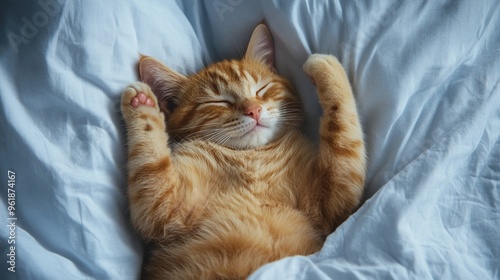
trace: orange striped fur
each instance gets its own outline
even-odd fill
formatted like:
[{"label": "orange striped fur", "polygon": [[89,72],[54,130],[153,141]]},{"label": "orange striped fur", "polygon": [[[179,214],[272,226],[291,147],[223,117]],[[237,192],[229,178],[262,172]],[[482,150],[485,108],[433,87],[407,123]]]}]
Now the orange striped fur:
[{"label": "orange striped fur", "polygon": [[179,74],[150,57],[142,57],[140,63],[141,81],[130,85],[123,93],[121,106],[127,129],[128,145],[128,193],[132,223],[140,235],[150,246],[143,273],[144,279],[243,279],[263,264],[291,255],[307,255],[319,250],[327,236],[355,210],[361,197],[365,178],[365,153],[362,133],[351,88],[344,70],[336,58],[328,55],[312,55],[304,65],[304,71],[315,83],[324,113],[321,119],[319,147],[314,146],[299,130],[302,123],[301,106],[289,83],[274,71],[272,43],[269,32],[264,25],[259,25],[252,35],[245,57],[240,60],[222,61],[189,76]]}]

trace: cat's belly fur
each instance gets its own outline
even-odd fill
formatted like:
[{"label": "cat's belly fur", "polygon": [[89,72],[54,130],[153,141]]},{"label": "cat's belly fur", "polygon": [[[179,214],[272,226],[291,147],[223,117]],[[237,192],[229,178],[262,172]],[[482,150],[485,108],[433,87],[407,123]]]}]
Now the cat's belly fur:
[{"label": "cat's belly fur", "polygon": [[[150,260],[152,270],[147,274],[156,276],[162,275],[163,279],[178,279],[182,278],[205,279],[227,278],[232,279],[244,278],[264,264],[290,255],[308,255],[319,250],[323,242],[322,237],[314,230],[313,225],[305,213],[299,210],[300,196],[307,192],[308,186],[303,184],[313,181],[310,177],[312,150],[311,146],[301,143],[302,138],[286,139],[275,148],[285,145],[288,140],[297,145],[302,144],[300,150],[291,149],[279,151],[279,158],[275,157],[277,152],[274,147],[258,152],[248,153],[242,157],[240,153],[238,158],[233,156],[229,150],[222,150],[203,153],[208,147],[194,145],[188,152],[180,150],[179,154],[196,155],[196,161],[206,162],[195,171],[189,173],[190,178],[199,188],[199,198],[190,199],[196,204],[196,209],[203,212],[194,224],[192,232],[173,241],[163,243],[155,249]],[[192,160],[187,156],[178,157],[178,166],[188,166]],[[302,165],[300,172],[286,167],[290,166],[296,167]]]},{"label": "cat's belly fur", "polygon": [[203,221],[193,233],[181,240],[163,244],[154,251],[151,261],[156,271],[150,273],[159,279],[243,279],[263,265],[288,256],[312,254],[320,249],[323,241],[313,229],[310,223],[303,214],[298,211],[291,209],[272,208],[268,206],[261,207],[259,211],[252,210],[249,214],[244,204],[239,211],[231,211],[227,209],[220,209],[226,214]]}]

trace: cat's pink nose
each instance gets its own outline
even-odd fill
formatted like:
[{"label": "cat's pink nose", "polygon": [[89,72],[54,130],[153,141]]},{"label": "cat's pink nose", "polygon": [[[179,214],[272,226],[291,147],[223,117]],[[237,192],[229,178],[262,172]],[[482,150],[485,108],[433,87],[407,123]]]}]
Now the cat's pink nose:
[{"label": "cat's pink nose", "polygon": [[259,105],[257,104],[253,104],[251,105],[245,109],[245,115],[247,115],[251,117],[257,121],[258,121],[260,117],[260,113],[262,109],[263,108]]}]

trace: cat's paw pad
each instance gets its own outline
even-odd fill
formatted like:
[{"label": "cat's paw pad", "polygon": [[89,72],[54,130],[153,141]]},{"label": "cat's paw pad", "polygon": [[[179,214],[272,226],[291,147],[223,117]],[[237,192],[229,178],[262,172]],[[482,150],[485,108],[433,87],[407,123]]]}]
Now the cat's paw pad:
[{"label": "cat's paw pad", "polygon": [[150,107],[154,107],[155,104],[153,100],[149,97],[147,97],[144,93],[140,92],[139,91],[136,96],[132,98],[130,105],[133,107],[137,107],[141,105],[150,106]]},{"label": "cat's paw pad", "polygon": [[145,112],[149,111],[149,112],[154,114],[159,113],[159,109],[157,99],[156,97],[148,85],[141,82],[135,82],[127,87],[123,93],[121,99],[121,111],[125,118],[137,114],[135,113],[141,111]]}]

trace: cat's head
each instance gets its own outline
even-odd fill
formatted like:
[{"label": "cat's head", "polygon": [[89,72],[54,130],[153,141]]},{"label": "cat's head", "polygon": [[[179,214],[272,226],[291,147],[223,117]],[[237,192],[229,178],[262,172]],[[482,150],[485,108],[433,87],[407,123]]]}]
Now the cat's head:
[{"label": "cat's head", "polygon": [[271,36],[266,26],[261,24],[254,30],[245,55],[241,60],[222,61],[211,65],[192,75],[185,76],[174,71],[151,57],[142,57],[139,64],[141,79],[151,87],[159,101],[161,110],[165,113],[169,135],[178,141],[189,139],[199,138],[218,143],[225,146],[236,149],[248,149],[263,146],[284,135],[287,131],[296,129],[300,126],[302,119],[302,110],[298,99],[289,83],[283,78],[276,74],[274,67],[274,50]]}]

